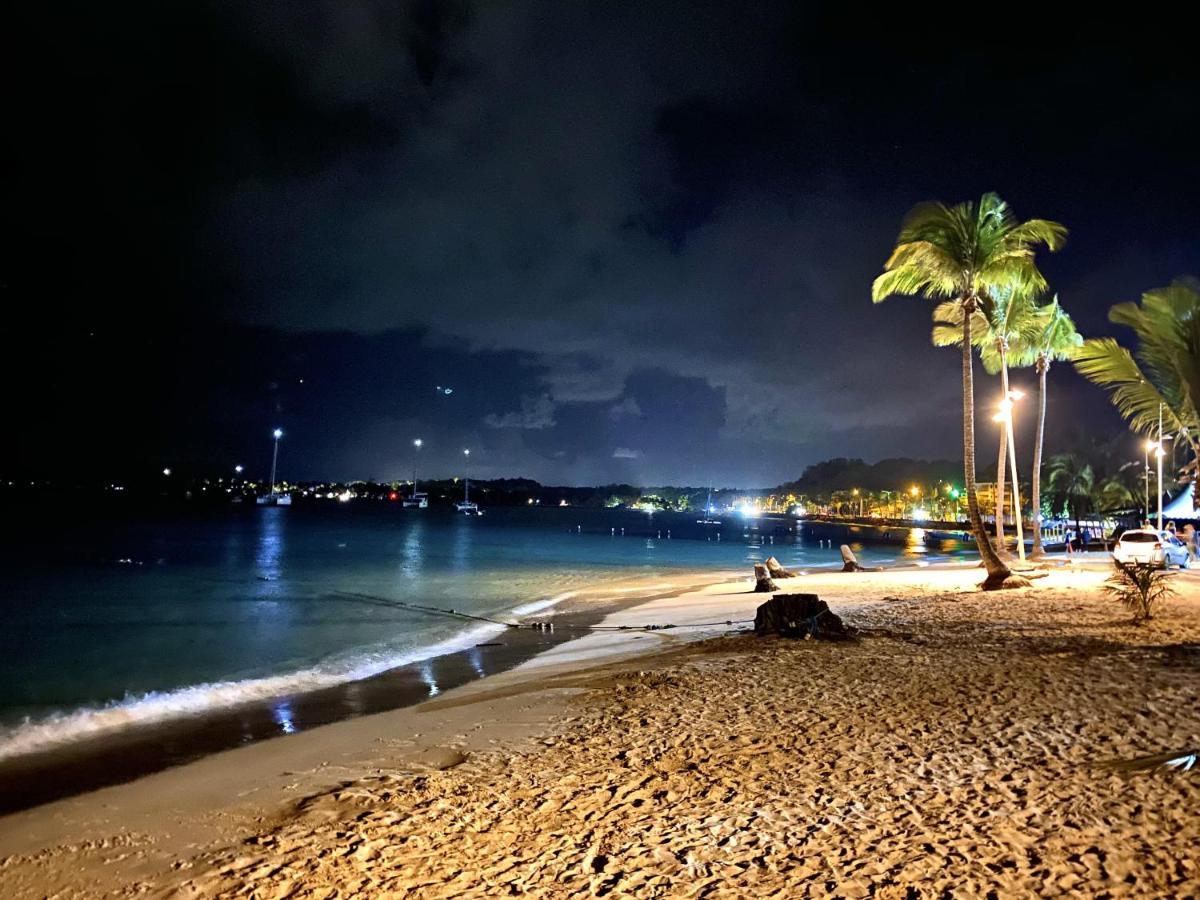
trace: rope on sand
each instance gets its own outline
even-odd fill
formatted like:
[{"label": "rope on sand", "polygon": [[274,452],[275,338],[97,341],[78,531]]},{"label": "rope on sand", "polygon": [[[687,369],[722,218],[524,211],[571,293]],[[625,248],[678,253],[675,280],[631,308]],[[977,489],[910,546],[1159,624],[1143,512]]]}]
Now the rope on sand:
[{"label": "rope on sand", "polygon": [[[554,623],[526,622],[513,622],[462,612],[457,610],[412,603],[359,592],[335,591],[336,596],[384,607],[400,608],[465,620],[470,620],[505,626],[511,629],[554,630]],[[568,623],[561,624],[557,627],[567,630],[592,631],[654,631],[680,628],[728,626],[751,624],[754,620],[749,619],[699,623],[622,625],[587,625]]]}]

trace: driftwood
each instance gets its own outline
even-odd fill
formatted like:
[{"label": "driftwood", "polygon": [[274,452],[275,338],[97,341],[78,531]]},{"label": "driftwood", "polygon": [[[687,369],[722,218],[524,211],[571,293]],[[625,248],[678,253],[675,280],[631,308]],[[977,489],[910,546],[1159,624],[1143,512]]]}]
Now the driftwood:
[{"label": "driftwood", "polygon": [[787,637],[797,637],[830,640],[844,640],[852,637],[852,632],[842,621],[816,594],[776,594],[757,608],[754,625],[755,633],[760,636],[776,634]]},{"label": "driftwood", "polygon": [[754,564],[755,585],[754,592],[772,592],[778,589],[777,586],[771,578],[766,566],[761,564]]},{"label": "driftwood", "polygon": [[878,567],[865,567],[859,564],[855,555],[848,545],[843,544],[840,548],[843,564],[842,572],[866,572],[883,571]]},{"label": "driftwood", "polygon": [[790,578],[797,577],[797,573],[784,568],[774,556],[766,558],[765,565],[771,577],[776,578]]}]

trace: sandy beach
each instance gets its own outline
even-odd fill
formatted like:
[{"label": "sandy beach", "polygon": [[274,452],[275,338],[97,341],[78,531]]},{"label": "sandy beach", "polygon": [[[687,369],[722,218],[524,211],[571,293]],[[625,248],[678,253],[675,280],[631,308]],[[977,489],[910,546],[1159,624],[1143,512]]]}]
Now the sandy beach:
[{"label": "sandy beach", "polygon": [[[1188,896],[1200,882],[1200,776],[1182,773],[1119,774],[1102,763],[1200,745],[1200,578],[1187,572],[1174,579],[1179,594],[1141,627],[1100,590],[1106,567],[1097,562],[1058,566],[1028,589],[981,595],[979,569],[958,565],[852,574],[815,572],[781,583],[782,590],[816,592],[862,634],[855,644],[785,641],[735,632],[763,599],[745,580],[657,589],[656,599],[612,613],[598,632],[558,646],[507,672],[444,693],[418,706],[334,724],[215,755],[138,780],[0,818],[0,876],[6,897],[146,895],[186,897],[713,896]],[[678,626],[653,632],[620,628],[653,624]]]}]

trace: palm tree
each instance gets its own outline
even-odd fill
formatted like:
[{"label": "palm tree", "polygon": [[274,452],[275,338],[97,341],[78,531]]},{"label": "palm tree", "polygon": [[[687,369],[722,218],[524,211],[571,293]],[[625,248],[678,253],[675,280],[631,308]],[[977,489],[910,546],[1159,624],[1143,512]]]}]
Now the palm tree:
[{"label": "palm tree", "polygon": [[1097,486],[1093,467],[1078,453],[1063,453],[1052,456],[1048,462],[1048,490],[1053,509],[1064,511],[1075,520],[1077,535],[1081,533],[1080,520],[1082,513],[1090,511],[1090,507],[1094,505]]},{"label": "palm tree", "polygon": [[1075,366],[1081,374],[1110,391],[1112,402],[1135,430],[1152,436],[1157,432],[1161,408],[1163,425],[1188,444],[1193,456],[1189,467],[1194,467],[1200,455],[1200,287],[1194,281],[1179,279],[1169,286],[1144,293],[1140,305],[1132,302],[1117,304],[1110,309],[1109,318],[1113,323],[1131,327],[1139,344],[1133,354],[1111,338],[1088,339],[1073,357]]},{"label": "palm tree", "polygon": [[[1010,288],[996,291],[989,313],[977,312],[972,327],[973,340],[980,350],[985,372],[1001,375],[1001,398],[1009,397],[1009,365],[1030,365],[1031,350],[1040,333],[1039,308],[1033,296],[1026,292]],[[962,341],[962,309],[956,301],[942,302],[935,310],[932,339],[935,346],[955,346]],[[1007,440],[1007,428],[1001,428],[997,469],[995,515],[996,549],[1002,556],[1007,555],[1005,540],[1004,523]],[[1021,515],[1020,509],[1014,509],[1014,515]]]},{"label": "palm tree", "polygon": [[933,202],[919,203],[905,217],[894,250],[885,264],[885,271],[872,284],[872,300],[877,303],[894,294],[921,295],[931,299],[953,298],[962,309],[962,367],[964,479],[971,525],[987,572],[984,589],[1002,588],[1011,575],[988,539],[979,510],[975,479],[975,453],[972,325],[976,311],[988,315],[995,293],[1016,289],[1024,291],[1044,290],[1045,280],[1035,264],[1035,246],[1042,243],[1054,251],[1065,241],[1066,227],[1046,220],[1018,222],[1007,205],[995,193],[985,194],[977,204],[969,201],[952,206]]},{"label": "palm tree", "polygon": [[1027,351],[1032,356],[1039,383],[1038,411],[1032,472],[1031,507],[1033,522],[1033,541],[1031,555],[1034,560],[1044,556],[1041,533],[1041,499],[1040,494],[1042,459],[1047,401],[1047,375],[1052,362],[1070,359],[1083,343],[1082,336],[1077,332],[1073,320],[1061,307],[1056,294],[1049,303],[1039,309],[1037,334]]}]

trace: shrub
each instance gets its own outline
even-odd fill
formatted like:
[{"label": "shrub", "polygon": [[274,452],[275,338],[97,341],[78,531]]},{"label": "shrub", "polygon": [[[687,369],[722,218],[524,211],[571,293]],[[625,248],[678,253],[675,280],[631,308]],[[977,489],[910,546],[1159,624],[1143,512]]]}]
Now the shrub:
[{"label": "shrub", "polygon": [[1113,559],[1114,570],[1103,586],[1106,592],[1117,599],[1133,613],[1135,623],[1150,619],[1154,608],[1159,602],[1176,593],[1169,582],[1173,575],[1164,568],[1137,563],[1126,563]]}]

